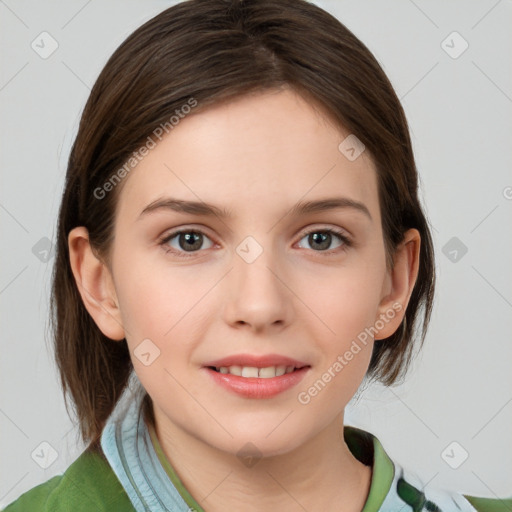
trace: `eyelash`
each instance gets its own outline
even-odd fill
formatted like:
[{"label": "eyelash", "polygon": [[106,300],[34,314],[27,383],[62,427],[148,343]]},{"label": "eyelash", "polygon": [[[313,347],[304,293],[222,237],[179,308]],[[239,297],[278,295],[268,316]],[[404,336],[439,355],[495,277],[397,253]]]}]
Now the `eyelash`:
[{"label": "eyelash", "polygon": [[[169,234],[160,239],[158,243],[164,250],[167,253],[172,253],[176,256],[182,258],[190,258],[202,251],[193,251],[187,254],[186,252],[173,250],[168,244],[168,242],[180,234],[185,233],[191,233],[200,234],[210,239],[206,233],[199,229],[180,229]],[[351,240],[342,232],[332,228],[317,229],[319,228],[302,233],[300,240],[313,233],[325,233],[337,236],[343,244],[339,247],[335,249],[322,251],[312,251],[314,252],[323,253],[328,255],[332,255],[333,251],[339,250],[344,251],[353,245]]]}]

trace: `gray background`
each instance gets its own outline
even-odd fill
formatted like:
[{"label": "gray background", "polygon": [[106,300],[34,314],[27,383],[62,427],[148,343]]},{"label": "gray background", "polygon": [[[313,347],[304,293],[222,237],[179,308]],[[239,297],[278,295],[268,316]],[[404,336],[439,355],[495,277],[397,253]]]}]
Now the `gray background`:
[{"label": "gray background", "polygon": [[[433,227],[439,277],[436,308],[424,349],[404,385],[388,389],[374,385],[348,407],[345,421],[375,433],[393,459],[416,472],[429,485],[490,497],[512,495],[512,338],[511,233],[512,201],[512,60],[511,1],[341,1],[314,1],[338,18],[366,44],[382,64],[403,103],[409,121],[422,182],[422,196]],[[48,298],[53,257],[51,248],[68,155],[89,90],[111,53],[136,27],[174,3],[154,0],[70,1],[0,0],[1,65],[0,69],[1,169],[0,208],[1,242],[0,290],[1,323],[0,400],[0,506],[6,505],[28,489],[65,470],[84,448],[76,443],[76,431],[66,413],[56,370],[49,350]],[[39,54],[52,48],[45,30],[59,44],[55,52],[44,59]]]}]

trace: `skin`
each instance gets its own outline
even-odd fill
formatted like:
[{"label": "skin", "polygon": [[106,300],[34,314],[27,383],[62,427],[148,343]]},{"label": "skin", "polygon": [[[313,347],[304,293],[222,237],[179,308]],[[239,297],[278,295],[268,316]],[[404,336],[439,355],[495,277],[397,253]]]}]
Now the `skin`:
[{"label": "skin", "polygon": [[[92,253],[85,227],[73,228],[68,239],[73,272],[86,308],[104,334],[115,341],[126,338],[137,375],[153,401],[157,435],[165,453],[190,493],[206,511],[234,510],[257,511],[361,511],[367,498],[372,472],[352,455],[341,435],[345,407],[365,376],[374,343],[391,335],[400,326],[417,275],[420,240],[417,230],[408,230],[395,255],[393,270],[386,267],[375,166],[366,151],[351,163],[337,147],[349,133],[336,126],[325,113],[289,89],[248,95],[185,117],[126,177],[119,199],[110,267]],[[219,387],[201,367],[208,361],[239,353],[285,355],[308,363],[311,367],[304,379],[295,387],[269,399],[247,399]],[[403,307],[306,406],[298,402],[298,393],[307,390],[350,346],[353,339],[398,303]],[[207,217],[163,209],[138,217],[148,204],[165,196],[210,203],[232,210],[233,218]],[[364,203],[372,218],[352,207],[294,216],[288,213],[296,203],[335,196]],[[177,228],[200,229],[204,234],[193,252],[186,252],[182,235],[160,246],[159,240]],[[235,251],[247,236],[253,237],[264,251],[250,264]],[[161,354],[147,367],[132,352],[148,337]],[[352,243],[349,247],[334,235],[321,250],[307,233],[323,233],[326,228],[340,229]],[[255,445],[263,457],[251,468],[242,464],[236,454],[248,441]],[[181,258],[164,247],[191,257]]]}]

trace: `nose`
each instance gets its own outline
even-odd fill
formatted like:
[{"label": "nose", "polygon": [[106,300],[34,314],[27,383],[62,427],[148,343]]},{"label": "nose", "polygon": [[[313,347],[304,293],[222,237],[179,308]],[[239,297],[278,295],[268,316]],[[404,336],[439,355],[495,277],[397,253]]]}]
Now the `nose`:
[{"label": "nose", "polygon": [[223,297],[226,297],[224,311],[225,321],[230,325],[235,327],[246,326],[255,332],[263,332],[270,329],[282,329],[291,322],[293,313],[292,294],[287,284],[287,278],[286,271],[283,265],[279,265],[271,250],[264,249],[262,253],[253,261],[245,259],[236,252],[233,256],[233,266],[226,279]]}]

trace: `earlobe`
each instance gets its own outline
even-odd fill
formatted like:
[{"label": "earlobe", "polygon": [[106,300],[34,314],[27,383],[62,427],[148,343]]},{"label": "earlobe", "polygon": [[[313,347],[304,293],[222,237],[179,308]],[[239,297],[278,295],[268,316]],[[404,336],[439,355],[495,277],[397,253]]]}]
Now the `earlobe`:
[{"label": "earlobe", "polygon": [[381,320],[385,318],[384,326],[375,337],[375,339],[383,339],[389,337],[397,330],[405,315],[406,309],[417,279],[419,267],[421,237],[417,229],[410,229],[404,234],[404,239],[395,251],[393,267],[390,271],[387,277],[387,289],[379,305],[378,316]]},{"label": "earlobe", "polygon": [[113,340],[122,340],[125,336],[116,294],[110,270],[94,253],[89,242],[88,230],[81,225],[70,231],[68,238],[68,247],[72,272],[84,305],[98,327],[104,335]]}]

